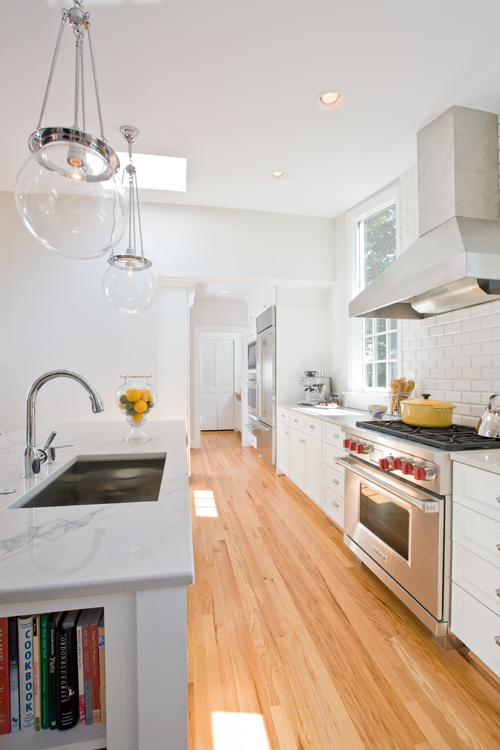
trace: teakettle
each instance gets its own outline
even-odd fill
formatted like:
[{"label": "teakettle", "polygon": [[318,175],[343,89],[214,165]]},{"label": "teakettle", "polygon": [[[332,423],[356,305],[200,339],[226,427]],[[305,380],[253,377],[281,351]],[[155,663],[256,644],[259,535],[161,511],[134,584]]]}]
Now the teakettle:
[{"label": "teakettle", "polygon": [[480,419],[475,432],[479,435],[491,438],[500,438],[500,406],[495,406],[495,399],[500,399],[500,394],[494,394],[490,396],[488,407]]}]

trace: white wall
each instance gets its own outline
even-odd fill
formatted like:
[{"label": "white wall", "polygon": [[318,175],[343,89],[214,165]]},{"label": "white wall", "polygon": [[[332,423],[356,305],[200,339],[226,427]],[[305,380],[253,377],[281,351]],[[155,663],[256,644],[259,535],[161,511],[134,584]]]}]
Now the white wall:
[{"label": "white wall", "polygon": [[278,404],[293,404],[305,396],[304,392],[298,381],[307,369],[325,368],[329,376],[325,344],[325,292],[299,289],[285,289],[277,288],[276,330],[276,356],[277,360],[276,381],[276,398]]},{"label": "white wall", "polygon": [[330,219],[241,210],[158,204],[141,204],[145,248],[155,264],[156,273],[171,275],[216,277],[270,280],[277,279],[303,281],[334,281],[333,245],[334,241],[334,222]]},{"label": "white wall", "polygon": [[[121,382],[120,373],[153,373],[152,383],[156,386],[157,374],[156,338],[157,334],[156,309],[151,309],[138,316],[126,316],[116,311],[104,300],[101,290],[101,280],[108,266],[104,258],[85,261],[70,260],[45,249],[29,235],[18,216],[12,193],[2,192],[0,196],[0,205],[2,289],[0,295],[0,384],[2,395],[0,410],[0,428],[8,432],[25,428],[27,391],[34,380],[46,371],[59,368],[76,370],[88,378],[100,393],[105,405],[105,412],[94,416],[86,391],[76,383],[67,379],[57,379],[46,384],[40,392],[37,405],[37,423],[48,425],[58,421],[91,421],[124,420],[124,435],[129,429],[114,400],[115,389]],[[39,445],[46,435],[39,434]]]}]

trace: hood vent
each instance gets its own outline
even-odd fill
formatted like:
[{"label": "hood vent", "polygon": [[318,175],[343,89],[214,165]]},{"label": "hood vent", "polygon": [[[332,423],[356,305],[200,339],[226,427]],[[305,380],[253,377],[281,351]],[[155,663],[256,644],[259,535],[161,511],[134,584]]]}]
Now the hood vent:
[{"label": "hood vent", "polygon": [[500,248],[498,148],[498,118],[496,114],[460,107],[453,107],[417,133],[419,226],[420,238],[403,253],[349,304],[350,317],[369,317],[419,319],[486,302],[500,297]]}]

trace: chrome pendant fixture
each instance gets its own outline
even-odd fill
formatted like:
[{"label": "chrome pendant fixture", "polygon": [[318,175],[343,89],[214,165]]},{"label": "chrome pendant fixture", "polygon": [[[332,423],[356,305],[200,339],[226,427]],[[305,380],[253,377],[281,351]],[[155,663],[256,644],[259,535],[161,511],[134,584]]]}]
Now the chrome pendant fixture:
[{"label": "chrome pendant fixture", "polygon": [[[132,146],[141,134],[138,129],[128,126],[123,126],[120,130],[128,146],[130,164],[123,170],[128,174],[129,186],[129,245],[125,254],[117,255],[111,254],[107,261],[110,265],[103,278],[102,287],[104,297],[114,308],[123,313],[133,314],[143,312],[153,304],[157,294],[157,283],[154,275],[150,270],[152,263],[144,254],[136,169],[132,162]],[[140,254],[136,254],[136,229],[138,230],[141,250]]]},{"label": "chrome pendant fixture", "polygon": [[[15,195],[17,209],[27,229],[42,245],[68,257],[81,259],[99,257],[113,249],[123,236],[126,229],[127,204],[126,195],[118,175],[119,161],[114,151],[107,145],[103,126],[96,71],[91,40],[89,13],[85,12],[81,0],[75,0],[74,5],[69,11],[63,10],[60,28],[38,125],[28,142],[32,155],[21,169],[16,182]],[[76,42],[74,120],[73,127],[46,127],[42,125],[64,29],[67,22],[72,26]],[[100,128],[100,138],[86,132],[83,47],[86,36],[88,40]]]}]

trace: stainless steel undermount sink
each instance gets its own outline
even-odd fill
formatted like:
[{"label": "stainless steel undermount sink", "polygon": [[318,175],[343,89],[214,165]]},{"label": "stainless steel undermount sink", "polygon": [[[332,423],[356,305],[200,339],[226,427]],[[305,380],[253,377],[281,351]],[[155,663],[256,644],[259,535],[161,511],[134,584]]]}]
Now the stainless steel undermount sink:
[{"label": "stainless steel undermount sink", "polygon": [[76,460],[68,469],[45,485],[18,508],[31,508],[88,505],[157,501],[161,484],[166,457],[159,458],[132,458],[100,460]]}]

